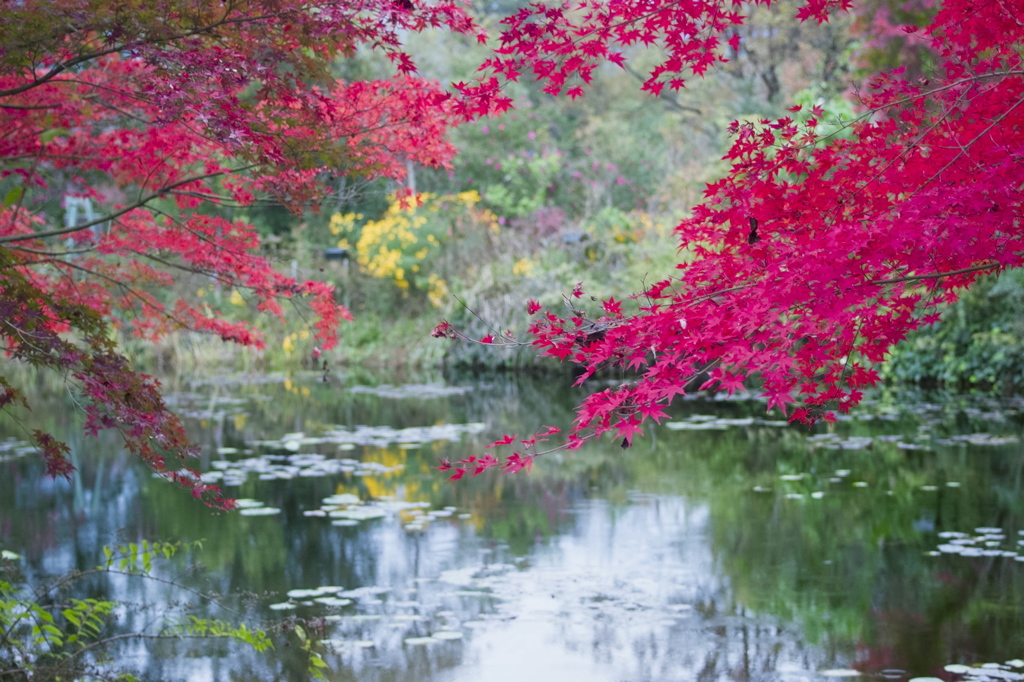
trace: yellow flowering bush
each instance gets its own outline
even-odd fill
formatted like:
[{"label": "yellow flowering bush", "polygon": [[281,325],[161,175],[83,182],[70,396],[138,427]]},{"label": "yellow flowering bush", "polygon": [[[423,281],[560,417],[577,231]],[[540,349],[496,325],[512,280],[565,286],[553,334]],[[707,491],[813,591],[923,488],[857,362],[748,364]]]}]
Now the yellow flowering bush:
[{"label": "yellow flowering bush", "polygon": [[456,239],[481,231],[498,232],[498,221],[494,214],[480,206],[481,197],[475,190],[449,195],[424,193],[401,197],[393,195],[385,212],[379,219],[365,221],[362,215],[353,213],[332,215],[329,225],[332,233],[340,238],[337,246],[354,250],[355,260],[363,271],[371,277],[390,280],[406,294],[412,289],[425,292],[428,302],[440,308],[447,293],[445,247]]},{"label": "yellow flowering bush", "polygon": [[285,336],[282,341],[282,349],[286,356],[292,354],[296,349],[296,341],[307,341],[310,337],[310,333],[308,329],[303,329],[299,331],[291,333]]},{"label": "yellow flowering bush", "polygon": [[535,265],[534,261],[527,257],[523,257],[514,263],[512,270],[514,276],[529,276],[534,269]]}]

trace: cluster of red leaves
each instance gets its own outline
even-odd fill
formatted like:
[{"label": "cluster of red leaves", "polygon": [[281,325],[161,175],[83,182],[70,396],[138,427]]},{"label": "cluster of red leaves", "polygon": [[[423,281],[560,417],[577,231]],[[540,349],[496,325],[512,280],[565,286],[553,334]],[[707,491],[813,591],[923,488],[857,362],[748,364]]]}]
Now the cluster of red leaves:
[{"label": "cluster of red leaves", "polygon": [[[319,349],[335,345],[340,321],[350,317],[328,284],[286,278],[261,254],[259,236],[251,224],[219,217],[210,205],[245,206],[268,197],[296,210],[316,207],[338,174],[402,179],[408,161],[437,166],[447,164],[455,151],[445,138],[453,118],[449,96],[438,84],[418,78],[400,43],[403,34],[435,27],[476,35],[480,33],[460,3],[407,0],[263,0],[196,3],[162,0],[127,6],[115,0],[28,0],[0,7],[0,230],[0,342],[7,355],[60,372],[77,384],[86,399],[86,430],[117,429],[130,449],[157,470],[216,505],[224,502],[186,468],[190,448],[178,421],[160,400],[157,382],[134,372],[106,341],[108,324],[118,324],[149,340],[178,329],[203,331],[240,345],[262,346],[262,335],[248,324],[226,321],[201,301],[171,294],[178,272],[201,276],[244,294],[258,310],[281,317],[283,301],[303,299],[315,316],[314,330]],[[331,76],[335,61],[362,49],[377,50],[393,61],[396,75],[383,80],[346,82]],[[61,203],[67,196],[90,199],[100,212],[89,224],[63,225]],[[66,474],[70,467],[57,440],[35,438],[51,473]],[[21,396],[1,379],[0,408]]]},{"label": "cluster of red leaves", "polygon": [[[733,392],[755,379],[769,403],[795,421],[810,423],[850,409],[879,378],[875,368],[907,333],[937,319],[936,306],[953,301],[976,277],[1024,263],[1022,204],[1024,184],[1024,64],[1019,51],[1024,35],[1020,3],[947,1],[927,28],[908,27],[926,38],[938,59],[938,78],[905,80],[901,70],[874,78],[861,99],[862,115],[837,138],[818,135],[821,111],[793,109],[794,117],[733,125],[729,175],[707,187],[703,203],[676,230],[687,256],[675,275],[634,296],[638,312],[624,316],[617,301],[606,301],[600,316],[592,319],[579,309],[566,316],[546,311],[531,327],[533,342],[543,354],[581,366],[580,383],[600,370],[616,366],[634,372],[637,380],[592,394],[581,405],[564,447],[573,448],[592,437],[611,432],[627,445],[646,420],[665,418],[665,407],[688,387]],[[686,21],[671,16],[685,14],[702,28],[681,31],[689,46],[708,26],[719,30],[735,18],[715,3],[627,3],[651,14],[619,24],[626,3],[612,2],[602,11],[582,3],[583,21],[571,25],[566,9],[528,9],[513,19],[507,50],[517,56],[492,60],[489,67],[513,79],[523,59],[557,92],[569,70],[586,81],[590,60],[607,57],[607,41],[656,40],[669,49],[668,73],[701,72],[713,50],[709,42],[690,54],[656,32]],[[539,42],[559,57],[560,71],[553,71],[525,44]],[[811,2],[800,14],[820,18],[827,5]],[[651,91],[667,71],[658,67],[645,87]]]},{"label": "cluster of red leaves", "polygon": [[[126,447],[139,456],[156,472],[188,488],[195,497],[213,506],[230,509],[232,503],[221,496],[217,488],[202,484],[198,473],[188,467],[190,457],[195,454],[179,418],[166,407],[155,379],[133,371],[126,360],[116,352],[101,313],[88,306],[40,289],[9,255],[0,251],[0,268],[6,273],[0,281],[0,337],[18,340],[7,344],[7,356],[37,366],[56,370],[78,382],[83,396],[87,399],[85,430],[93,436],[103,429],[118,429]],[[74,469],[67,457],[69,449],[50,434],[35,430],[32,437],[50,475],[69,477]],[[0,378],[0,408],[12,403],[29,407],[22,395],[4,379]]]},{"label": "cluster of red leaves", "polygon": [[[596,70],[604,61],[624,65],[623,51],[633,46],[657,47],[664,57],[648,74],[642,89],[656,96],[667,86],[674,91],[683,88],[688,77],[700,76],[717,63],[724,61],[723,45],[727,43],[735,50],[740,39],[733,29],[745,21],[739,3],[713,0],[562,0],[556,3],[532,3],[503,20],[499,48],[481,66],[482,76],[472,83],[456,84],[461,93],[458,111],[468,116],[505,111],[513,102],[501,92],[502,82],[519,80],[526,73],[544,84],[543,91],[553,95],[566,94],[573,98],[583,95]],[[798,13],[800,18],[824,21],[832,10],[850,8],[851,0],[808,0]]]},{"label": "cluster of red leaves", "polygon": [[542,431],[530,438],[517,441],[516,436],[505,436],[487,446],[487,450],[509,446],[527,450],[523,452],[514,451],[500,460],[489,452],[480,457],[472,456],[453,463],[447,459],[442,460],[437,469],[446,472],[453,472],[448,480],[456,481],[462,478],[470,471],[474,477],[493,467],[498,467],[505,473],[516,473],[523,470],[529,472],[536,457],[545,453],[537,451],[537,445],[548,441],[547,436],[559,434],[561,429],[547,425]]}]

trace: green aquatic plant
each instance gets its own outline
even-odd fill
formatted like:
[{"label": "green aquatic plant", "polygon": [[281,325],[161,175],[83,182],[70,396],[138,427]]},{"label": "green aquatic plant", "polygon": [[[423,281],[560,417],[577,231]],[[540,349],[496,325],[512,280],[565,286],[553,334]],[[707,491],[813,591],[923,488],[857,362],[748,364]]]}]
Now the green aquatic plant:
[{"label": "green aquatic plant", "polygon": [[[186,639],[227,640],[250,647],[258,653],[274,649],[267,629],[245,622],[207,618],[189,612],[198,609],[198,604],[213,604],[226,609],[215,596],[189,588],[161,570],[177,556],[201,549],[202,542],[152,542],[144,540],[103,548],[104,562],[90,569],[70,571],[52,580],[36,582],[24,577],[20,570],[21,556],[5,549],[0,556],[0,679],[58,680],[79,679],[125,680],[137,678],[117,658],[118,649],[130,641],[182,640]],[[178,594],[191,596],[191,602],[163,602],[154,614],[152,603],[145,605],[152,615],[142,627],[134,627],[128,614],[137,605],[118,599],[79,598],[71,595],[87,593],[97,580],[113,576],[173,588]]]}]

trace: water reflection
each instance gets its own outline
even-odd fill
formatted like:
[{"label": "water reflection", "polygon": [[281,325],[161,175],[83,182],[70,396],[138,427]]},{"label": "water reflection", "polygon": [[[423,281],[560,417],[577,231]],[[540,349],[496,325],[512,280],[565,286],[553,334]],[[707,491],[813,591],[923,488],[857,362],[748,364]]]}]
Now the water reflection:
[{"label": "water reflection", "polygon": [[[98,564],[100,546],[118,539],[205,538],[201,573],[178,567],[198,587],[229,596],[226,602],[269,624],[302,616],[328,648],[333,680],[415,680],[807,680],[854,669],[876,678],[905,679],[925,674],[960,680],[943,666],[1003,661],[1024,655],[1024,553],[1020,403],[953,399],[934,403],[882,397],[831,430],[788,427],[756,401],[684,401],[668,424],[628,451],[606,445],[542,461],[530,476],[484,476],[452,486],[433,469],[439,457],[462,458],[506,432],[528,433],[546,424],[567,427],[577,395],[548,382],[492,380],[353,386],[309,376],[168,383],[172,398],[204,452],[198,468],[247,504],[252,515],[215,514],[144,472],[108,439],[84,440],[77,435],[71,407],[57,390],[32,399],[48,430],[66,432],[81,473],[72,484],[44,479],[37,458],[21,455],[17,427],[5,420],[0,427],[0,547],[24,554],[22,570],[31,579]],[[151,679],[306,679],[302,657],[289,647],[258,657],[229,646],[195,642],[126,645],[117,660],[140,667]],[[175,598],[172,589],[97,585],[124,599],[153,604]],[[1001,679],[1017,679],[1011,666],[997,669]],[[139,625],[127,614],[118,626]]]}]

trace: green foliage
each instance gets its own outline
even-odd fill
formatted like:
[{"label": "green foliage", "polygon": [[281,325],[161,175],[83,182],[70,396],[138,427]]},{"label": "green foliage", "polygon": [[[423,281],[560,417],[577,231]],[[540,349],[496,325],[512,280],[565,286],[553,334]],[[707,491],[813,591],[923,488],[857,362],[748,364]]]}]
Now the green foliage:
[{"label": "green foliage", "polygon": [[237,625],[233,623],[221,620],[199,618],[193,615],[187,615],[183,621],[170,624],[161,631],[162,636],[176,637],[225,638],[249,645],[257,652],[262,652],[273,648],[272,642],[263,630],[251,628],[243,623]]},{"label": "green foliage", "polygon": [[496,169],[503,172],[500,182],[488,184],[484,190],[483,197],[490,207],[500,215],[512,218],[519,218],[531,215],[545,204],[549,190],[556,176],[562,168],[561,155],[556,153],[544,153],[537,155],[529,152],[518,155],[513,154],[505,157],[495,164]]},{"label": "green foliage", "polygon": [[312,679],[326,679],[325,673],[328,666],[317,649],[322,648],[309,637],[304,628],[300,625],[296,625],[293,631],[300,643],[301,650],[306,654],[308,662],[308,671]]},{"label": "green foliage", "polygon": [[920,329],[896,347],[889,362],[883,365],[883,377],[891,381],[942,385],[961,388],[976,386],[1007,389],[1024,385],[1024,270],[1006,271],[998,277],[989,277],[980,281],[962,296],[958,302],[944,309],[941,320],[935,325]]},{"label": "green foliage", "polygon": [[[71,572],[47,583],[33,585],[19,575],[15,562],[18,555],[5,551],[0,566],[0,572],[11,579],[0,581],[0,677],[16,674],[32,680],[101,679],[135,680],[131,671],[119,669],[116,654],[120,645],[129,640],[225,639],[250,647],[258,653],[273,649],[273,643],[265,630],[244,622],[238,623],[184,612],[196,605],[164,604],[152,630],[126,631],[115,624],[115,612],[133,607],[130,603],[71,595],[91,588],[96,578],[114,574],[141,581],[154,581],[200,598],[202,602],[217,603],[213,596],[197,592],[156,571],[181,553],[201,549],[201,542],[152,542],[143,540],[114,547],[103,547],[104,562],[91,570]],[[325,663],[310,655],[310,674],[320,679]]]},{"label": "green foliage", "polygon": [[[527,313],[525,301],[532,299],[551,309],[561,311],[570,292],[581,281],[593,299],[622,298],[624,293],[641,292],[644,283],[670,275],[680,255],[671,229],[672,219],[640,212],[626,213],[609,207],[582,223],[579,231],[551,239],[543,249],[532,249],[507,231],[501,257],[491,262],[469,267],[463,277],[452,283],[453,299],[445,313],[446,319],[470,337],[478,339],[490,334],[497,336],[508,329],[523,339],[532,319]],[[500,351],[489,345],[457,343],[449,347],[446,360],[449,365],[517,366],[538,363],[532,346],[524,346]],[[592,307],[596,318],[601,315],[596,302],[588,297],[575,303],[585,308]],[[636,309],[636,301],[625,300],[623,310]]]},{"label": "green foliage", "polygon": [[98,638],[105,623],[105,619],[113,610],[116,604],[110,601],[99,601],[95,599],[88,599],[82,600],[70,598],[71,607],[61,610],[64,619],[77,631],[67,637],[67,644],[75,643],[85,638],[93,639]]},{"label": "green foliage", "polygon": [[181,550],[202,549],[202,541],[196,541],[192,543],[174,542],[152,542],[144,539],[138,543],[134,542],[119,546],[115,549],[104,545],[103,551],[106,563],[98,569],[110,571],[115,569],[121,572],[147,575],[152,572],[154,558],[162,558],[168,560],[174,556]]},{"label": "green foliage", "polygon": [[802,107],[800,111],[794,114],[793,118],[802,123],[811,118],[815,107],[819,108],[820,114],[815,117],[819,122],[815,129],[824,140],[820,143],[828,144],[838,139],[848,139],[852,133],[849,125],[857,116],[852,102],[847,98],[838,94],[828,94],[829,87],[817,84],[807,87],[794,95],[794,104]]}]

